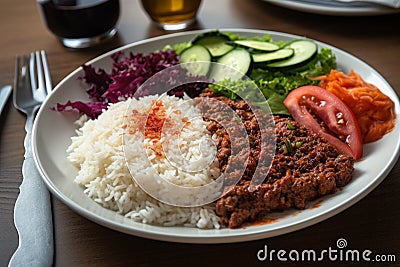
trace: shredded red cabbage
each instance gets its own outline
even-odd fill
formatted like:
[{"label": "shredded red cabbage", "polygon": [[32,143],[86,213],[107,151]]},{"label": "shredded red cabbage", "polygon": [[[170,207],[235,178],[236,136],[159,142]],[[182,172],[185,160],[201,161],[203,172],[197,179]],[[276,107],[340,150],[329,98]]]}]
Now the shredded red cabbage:
[{"label": "shredded red cabbage", "polygon": [[58,111],[70,111],[74,109],[78,110],[81,114],[86,114],[89,118],[94,119],[98,117],[103,111],[107,109],[108,104],[104,102],[85,102],[77,101],[73,102],[69,101],[67,103],[63,104],[57,103],[55,108],[54,109]]},{"label": "shredded red cabbage", "polygon": [[[147,55],[130,53],[126,57],[123,52],[118,52],[112,55],[113,65],[111,73],[107,73],[103,68],[96,69],[90,65],[83,65],[84,76],[80,78],[90,86],[87,92],[93,102],[86,103],[79,101],[74,102],[70,101],[64,104],[58,103],[53,110],[62,111],[78,110],[81,114],[85,114],[92,119],[96,118],[101,114],[103,110],[106,110],[109,103],[114,103],[125,100],[134,96],[141,96],[156,93],[154,92],[149,92],[145,90],[139,94],[135,94],[140,86],[149,78],[158,72],[169,67],[179,64],[179,57],[174,50],[166,50],[164,51],[150,53]],[[183,96],[183,92],[187,92],[188,95],[193,97],[199,94],[207,85],[207,80],[204,76],[204,83],[193,83],[175,88],[167,94],[179,96]],[[174,74],[168,74],[168,77],[161,77],[156,83],[160,82],[160,87],[166,84],[170,87],[182,80],[182,72]]]}]

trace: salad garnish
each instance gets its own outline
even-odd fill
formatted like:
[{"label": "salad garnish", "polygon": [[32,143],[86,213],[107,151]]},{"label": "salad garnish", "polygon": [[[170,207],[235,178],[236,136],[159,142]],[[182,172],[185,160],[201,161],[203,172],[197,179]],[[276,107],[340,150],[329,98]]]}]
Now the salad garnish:
[{"label": "salad garnish", "polygon": [[[337,96],[352,112],[356,118],[354,129],[360,129],[363,143],[374,142],[393,129],[395,121],[394,103],[375,86],[366,82],[353,70],[347,75],[337,70],[336,56],[330,48],[318,47],[316,42],[305,38],[287,41],[274,41],[269,34],[250,38],[230,33],[224,33],[217,31],[210,31],[199,35],[189,42],[167,45],[162,49],[147,55],[118,52],[111,56],[113,63],[112,70],[108,73],[101,68],[97,69],[89,65],[83,65],[84,74],[81,78],[90,86],[87,91],[92,101],[86,103],[79,101],[57,104],[54,109],[60,111],[76,110],[92,119],[96,118],[107,108],[108,104],[125,100],[133,96],[137,97],[152,93],[145,90],[138,95],[137,90],[148,78],[166,68],[186,62],[215,62],[230,66],[239,70],[250,79],[244,79],[240,76],[224,77],[224,71],[210,64],[196,70],[186,70],[183,75],[190,76],[203,77],[203,83],[195,82],[176,87],[168,93],[181,98],[185,93],[191,97],[199,96],[205,88],[211,88],[216,96],[224,96],[233,100],[240,100],[244,94],[254,105],[261,108],[267,105],[269,110],[275,115],[299,117],[293,114],[292,101],[285,100],[292,91],[303,86],[319,86]],[[160,77],[160,84],[167,84],[173,88],[174,83],[182,78],[182,72],[175,77]],[[327,135],[334,135],[336,139],[349,143],[340,133],[322,127]],[[259,95],[254,90],[254,83],[267,100],[258,102]],[[323,120],[314,111],[310,115],[321,124]],[[360,159],[360,150],[352,156]],[[211,81],[206,77],[208,73],[211,77]],[[290,49],[294,53],[287,53]]]}]

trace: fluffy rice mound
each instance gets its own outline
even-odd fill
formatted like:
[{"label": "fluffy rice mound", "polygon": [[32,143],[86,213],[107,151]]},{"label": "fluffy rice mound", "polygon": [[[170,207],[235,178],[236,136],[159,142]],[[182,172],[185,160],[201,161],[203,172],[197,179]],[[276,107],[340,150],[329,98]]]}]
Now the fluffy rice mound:
[{"label": "fluffy rice mound", "polygon": [[[191,123],[184,123],[178,138],[162,137],[158,142],[177,140],[174,148],[178,147],[184,162],[193,162],[194,167],[198,164],[208,166],[196,172],[185,172],[178,166],[170,163],[171,158],[167,158],[159,153],[154,147],[156,145],[155,136],[145,134],[140,131],[132,131],[126,136],[126,129],[130,127],[138,127],[139,120],[131,125],[127,125],[127,118],[131,111],[142,114],[149,114],[159,96],[148,96],[137,100],[129,100],[113,104],[96,119],[92,120],[81,119],[77,121],[80,126],[72,140],[71,144],[67,150],[69,161],[79,169],[75,182],[83,186],[86,195],[104,207],[115,211],[137,222],[167,226],[179,225],[202,228],[220,228],[218,216],[214,213],[214,206],[188,207],[180,207],[163,203],[146,194],[134,180],[127,165],[126,154],[129,150],[129,158],[134,157],[133,164],[129,165],[132,171],[135,175],[150,176],[154,170],[163,178],[174,184],[187,187],[203,185],[208,183],[219,176],[218,161],[214,158],[216,147],[208,141],[213,139],[206,127],[206,123],[202,120],[190,120],[198,116],[193,106],[189,104],[184,104],[184,100],[171,96],[162,97],[162,103],[167,113],[184,122],[189,121]],[[142,160],[143,154],[137,152],[139,147],[143,147],[143,142],[146,146],[145,152],[146,160]],[[133,122],[128,118],[128,124]],[[208,150],[210,154],[203,154]],[[137,170],[132,170],[135,165]]]}]

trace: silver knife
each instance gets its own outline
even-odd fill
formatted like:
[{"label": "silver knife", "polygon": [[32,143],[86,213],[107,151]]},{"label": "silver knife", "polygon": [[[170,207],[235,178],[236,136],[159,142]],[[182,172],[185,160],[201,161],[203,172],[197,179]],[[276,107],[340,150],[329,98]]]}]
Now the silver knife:
[{"label": "silver knife", "polygon": [[12,89],[13,88],[9,85],[5,85],[7,86],[3,86],[0,90],[0,116],[1,114],[3,109],[11,93]]}]

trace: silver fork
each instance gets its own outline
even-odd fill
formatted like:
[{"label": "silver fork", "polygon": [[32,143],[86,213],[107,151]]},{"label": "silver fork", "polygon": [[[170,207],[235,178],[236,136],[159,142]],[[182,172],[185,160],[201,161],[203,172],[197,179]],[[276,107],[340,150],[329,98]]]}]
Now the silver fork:
[{"label": "silver fork", "polygon": [[35,165],[31,147],[31,136],[32,128],[37,110],[45,99],[52,89],[50,74],[47,63],[46,56],[44,51],[36,52],[16,58],[15,85],[13,97],[14,105],[17,109],[26,114],[27,118],[25,126],[26,134],[24,142],[25,150],[24,160],[22,167],[23,180],[20,186],[20,192],[14,208],[14,221],[19,237],[19,244],[9,263],[9,266],[51,266],[53,262],[53,231],[51,205],[49,193]]}]

